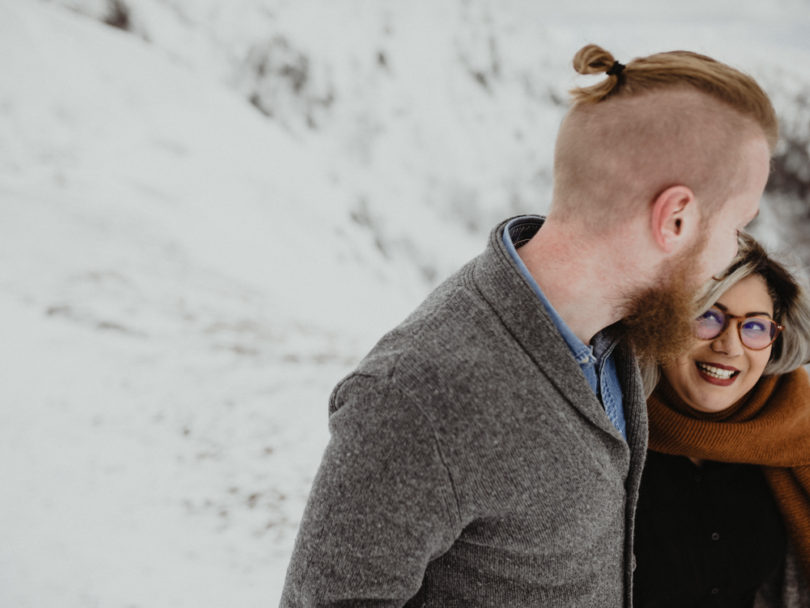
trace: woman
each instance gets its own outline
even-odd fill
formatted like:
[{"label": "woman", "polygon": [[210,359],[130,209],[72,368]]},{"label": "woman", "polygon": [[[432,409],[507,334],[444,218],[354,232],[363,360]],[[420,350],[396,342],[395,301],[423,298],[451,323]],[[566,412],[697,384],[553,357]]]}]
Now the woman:
[{"label": "woman", "polygon": [[648,365],[644,371],[646,385],[656,387],[648,402],[650,432],[649,451],[641,486],[636,522],[634,605],[638,608],[665,607],[686,608],[693,606],[776,607],[810,606],[810,445],[810,381],[802,365],[810,360],[810,302],[806,293],[783,266],[771,258],[751,237],[743,236],[736,260],[721,279],[713,281],[704,300],[706,304],[695,325],[695,342],[687,354],[659,368]]}]

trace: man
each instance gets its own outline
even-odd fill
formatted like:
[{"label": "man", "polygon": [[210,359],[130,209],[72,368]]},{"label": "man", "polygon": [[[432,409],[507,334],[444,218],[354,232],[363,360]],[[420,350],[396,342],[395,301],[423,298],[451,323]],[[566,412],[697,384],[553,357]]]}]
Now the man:
[{"label": "man", "polygon": [[486,250],[444,283],[398,327],[389,333],[334,391],[330,403],[331,436],[303,518],[282,597],[282,606],[576,607],[629,605],[632,586],[632,523],[647,437],[644,397],[633,352],[675,355],[693,315],[690,304],[695,288],[725,266],[736,252],[736,233],[756,215],[776,137],[776,120],[769,100],[752,79],[709,58],[685,52],[662,53],[621,65],[600,48],[589,44],[573,60],[579,73],[607,72],[604,82],[574,92],[576,101],[561,126],[555,150],[555,185],[549,218],[521,217],[495,227]]}]

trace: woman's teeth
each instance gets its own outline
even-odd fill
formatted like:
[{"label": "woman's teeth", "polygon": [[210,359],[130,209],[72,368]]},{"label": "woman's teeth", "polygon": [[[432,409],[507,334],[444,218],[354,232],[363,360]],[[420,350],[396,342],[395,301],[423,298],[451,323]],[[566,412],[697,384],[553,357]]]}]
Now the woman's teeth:
[{"label": "woman's teeth", "polygon": [[712,377],[725,380],[729,379],[733,376],[738,373],[738,370],[731,370],[723,369],[704,363],[697,363],[697,367],[704,373]]}]

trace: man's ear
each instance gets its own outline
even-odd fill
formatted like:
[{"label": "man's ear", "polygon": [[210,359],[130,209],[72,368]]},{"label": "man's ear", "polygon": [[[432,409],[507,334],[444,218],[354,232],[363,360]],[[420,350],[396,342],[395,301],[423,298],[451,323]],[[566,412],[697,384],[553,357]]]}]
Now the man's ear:
[{"label": "man's ear", "polygon": [[699,215],[694,194],[691,189],[683,185],[675,185],[667,188],[658,195],[652,204],[650,221],[653,239],[663,252],[670,253],[676,251],[680,246],[691,243],[692,235],[699,223]]}]

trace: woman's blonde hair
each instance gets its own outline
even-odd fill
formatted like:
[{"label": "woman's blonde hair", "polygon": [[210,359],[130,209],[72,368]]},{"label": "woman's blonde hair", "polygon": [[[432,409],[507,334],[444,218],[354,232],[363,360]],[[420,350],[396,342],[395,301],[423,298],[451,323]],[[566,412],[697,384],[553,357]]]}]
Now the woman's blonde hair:
[{"label": "woman's blonde hair", "polygon": [[[699,299],[697,308],[700,314],[709,309],[727,290],[740,281],[752,275],[759,275],[765,280],[774,308],[774,320],[785,327],[773,345],[770,359],[764,371],[764,375],[776,375],[788,373],[810,362],[810,298],[807,287],[784,265],[770,256],[762,246],[750,235],[741,232],[738,240],[739,250],[734,260],[720,277],[711,279],[706,285]],[[649,396],[660,378],[660,369],[657,362],[640,362],[645,389]]]}]

